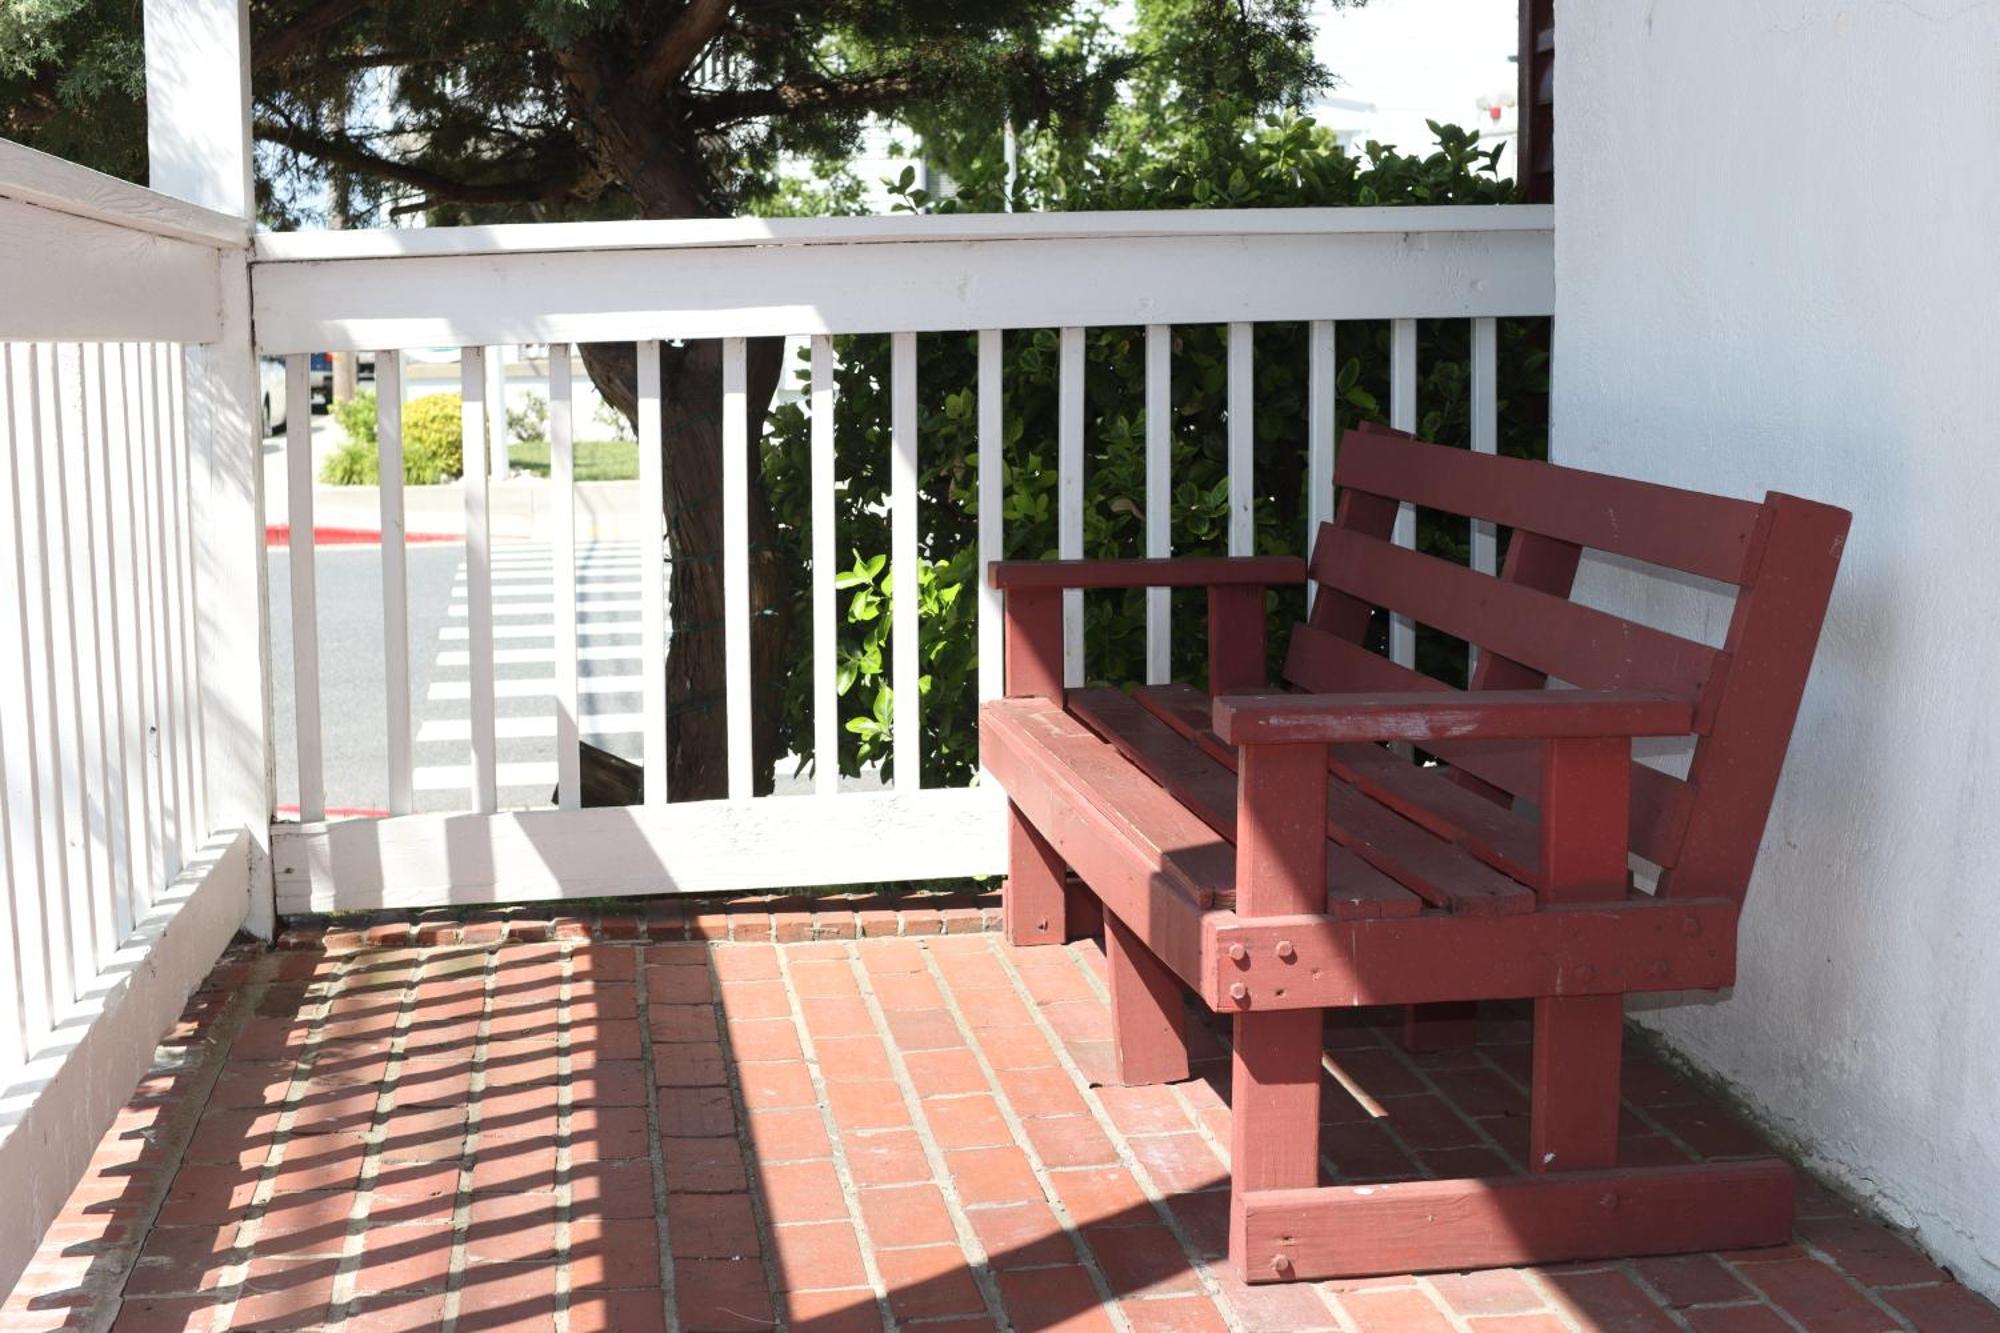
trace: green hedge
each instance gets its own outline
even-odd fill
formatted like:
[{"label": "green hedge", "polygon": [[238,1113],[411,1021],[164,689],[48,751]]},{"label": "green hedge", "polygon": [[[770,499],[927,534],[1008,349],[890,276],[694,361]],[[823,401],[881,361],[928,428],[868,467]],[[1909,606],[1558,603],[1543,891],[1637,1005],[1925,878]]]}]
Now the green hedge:
[{"label": "green hedge", "polygon": [[[1030,206],[1050,208],[1217,207],[1512,202],[1513,187],[1472,133],[1439,126],[1439,151],[1421,159],[1376,147],[1352,157],[1311,121],[1283,116],[1241,120],[1230,137],[1190,129],[1190,138],[1110,161],[1025,163],[1021,191]],[[923,775],[926,786],[964,783],[976,768],[976,335],[942,334],[918,337]],[[837,665],[842,714],[841,771],[891,761],[888,580],[889,339],[884,336],[837,337],[836,514],[842,608]],[[1086,331],[1084,555],[1097,558],[1144,554],[1144,333],[1137,326]],[[1227,552],[1227,337],[1223,326],[1177,326],[1172,333],[1171,540],[1176,555]],[[1053,558],[1056,548],[1057,330],[1036,328],[1002,335],[1004,550],[1009,558]],[[1296,555],[1305,543],[1307,326],[1293,322],[1255,328],[1255,549]],[[811,757],[810,586],[810,422],[803,403],[774,409],[763,442],[763,476],[778,516],[781,564],[793,572],[796,669],[783,682],[782,736],[792,752]],[[1499,321],[1500,452],[1533,457],[1546,454],[1547,321]],[[1463,319],[1418,324],[1418,434],[1461,446],[1469,438],[1469,326]],[[1387,419],[1390,324],[1378,320],[1338,326],[1336,427]],[[1085,659],[1092,683],[1131,684],[1144,677],[1144,595],[1087,595]],[[1172,652],[1176,679],[1203,679],[1205,607],[1199,590],[1174,594]],[[1465,522],[1424,514],[1419,524],[1419,549],[1463,562],[1470,542]],[[1463,676],[1465,645],[1425,631],[1418,640],[1419,667],[1444,679]],[[1303,610],[1302,589],[1272,593],[1269,642],[1275,655]],[[977,176],[945,205],[904,186],[904,198],[920,212],[990,207]]]}]

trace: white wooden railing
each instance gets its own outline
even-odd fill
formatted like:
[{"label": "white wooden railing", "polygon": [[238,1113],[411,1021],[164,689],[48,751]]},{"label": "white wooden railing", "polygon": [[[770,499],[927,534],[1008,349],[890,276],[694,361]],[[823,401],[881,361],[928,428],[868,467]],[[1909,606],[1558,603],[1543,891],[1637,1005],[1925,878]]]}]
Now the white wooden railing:
[{"label": "white wooden railing", "polygon": [[[1059,328],[1059,553],[1081,556],[1085,494],[1084,331],[1091,326],[1145,326],[1148,554],[1168,555],[1168,347],[1173,324],[1228,325],[1229,550],[1248,554],[1253,537],[1253,324],[1270,321],[1310,323],[1309,501],[1299,543],[1331,512],[1336,353],[1342,321],[1393,320],[1390,423],[1415,427],[1418,319],[1471,321],[1473,448],[1495,447],[1496,318],[1549,315],[1554,298],[1548,209],[1438,208],[585,224],[258,236],[253,269],[256,338],[263,354],[289,357],[298,402],[309,352],[373,352],[392,383],[401,349],[462,348],[470,683],[468,814],[411,814],[408,667],[393,393],[380,394],[388,700],[391,720],[383,751],[394,808],[388,820],[324,820],[310,460],[293,450],[291,583],[301,822],[273,829],[280,911],[694,890],[740,890],[997,873],[1003,866],[1001,820],[992,789],[926,786],[919,747],[917,334],[977,331],[978,545],[982,564],[1001,555],[1001,331]],[[666,654],[661,560],[641,559],[644,804],[623,810],[576,810],[577,648],[574,527],[555,533],[558,809],[499,811],[495,773],[493,566],[486,514],[486,351],[497,344],[549,344],[551,366],[567,369],[570,344],[629,340],[638,347],[641,496],[660,495],[661,417],[656,348],[661,339],[723,339],[724,476],[728,799],[668,804]],[[836,753],[833,336],[890,335],[893,790],[841,792],[831,763],[822,764],[811,795],[753,798],[747,444],[741,437],[747,338],[797,335],[811,339],[813,728],[819,755]],[[552,482],[558,515],[572,512],[567,375],[552,375]],[[979,608],[979,697],[999,693],[999,603],[983,588]],[[1163,591],[1148,598],[1147,672],[1163,679],[1172,629]],[[1083,680],[1082,594],[1071,594],[1065,616],[1065,674]],[[661,515],[653,502],[643,549],[662,549]],[[1492,533],[1474,534],[1474,560],[1491,566]],[[1391,648],[1407,661],[1415,640],[1400,623]]]},{"label": "white wooden railing", "polygon": [[20,984],[0,1002],[21,1008],[0,1039],[0,1074],[77,999],[206,835],[205,759],[196,717],[199,689],[193,643],[196,593],[187,522],[189,483],[182,348],[164,343],[62,344],[0,344],[0,398],[10,465],[0,477],[0,516],[12,530],[0,559],[0,635],[12,645],[3,673],[15,686],[0,692],[0,764],[6,772],[6,842],[11,948]]},{"label": "white wooden railing", "polygon": [[246,409],[255,376],[248,338],[248,224],[0,141],[0,782],[0,1181],[0,1288],[8,1285],[191,990],[252,911],[267,831],[255,432]]}]

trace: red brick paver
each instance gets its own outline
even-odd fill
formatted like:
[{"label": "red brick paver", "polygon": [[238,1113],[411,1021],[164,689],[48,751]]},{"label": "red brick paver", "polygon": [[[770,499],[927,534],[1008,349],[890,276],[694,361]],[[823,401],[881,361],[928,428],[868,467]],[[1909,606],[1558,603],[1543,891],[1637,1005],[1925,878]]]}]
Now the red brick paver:
[{"label": "red brick paver", "polygon": [[[991,934],[952,933],[954,908],[843,901],[831,915],[773,898],[741,911],[655,909],[626,918],[431,918],[295,936],[290,952],[232,951],[193,1002],[0,1316],[0,1328],[238,1328],[650,1330],[1093,1330],[1318,1329],[1517,1333],[1666,1330],[2000,1330],[1997,1312],[1892,1233],[1809,1185],[1795,1245],[1769,1251],[1278,1287],[1243,1287],[1226,1269],[1227,1052],[1217,1029],[1199,1034],[1193,1080],[1170,1088],[1093,1088],[1108,1042],[1101,955],[1093,944],[1012,951]],[[1491,1021],[1477,1050],[1409,1057],[1368,1016],[1331,1021],[1322,1145],[1330,1179],[1522,1170],[1528,1050],[1520,1022]],[[1626,1077],[1625,1150],[1664,1162],[1753,1149],[1745,1128],[1659,1067],[1636,1059]]]}]

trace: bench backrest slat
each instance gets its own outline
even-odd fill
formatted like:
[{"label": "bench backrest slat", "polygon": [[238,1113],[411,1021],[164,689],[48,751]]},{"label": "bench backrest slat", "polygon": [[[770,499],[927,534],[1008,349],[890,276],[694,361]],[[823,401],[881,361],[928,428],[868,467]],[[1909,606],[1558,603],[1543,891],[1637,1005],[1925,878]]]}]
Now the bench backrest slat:
[{"label": "bench backrest slat", "polygon": [[[1850,516],[1841,510],[1773,493],[1761,504],[1544,464],[1428,444],[1377,427],[1348,432],[1335,469],[1340,503],[1315,545],[1311,572],[1320,585],[1310,622],[1292,637],[1285,679],[1314,691],[1458,688],[1399,666],[1364,648],[1373,617],[1391,611],[1480,647],[1477,688],[1532,688],[1551,679],[1583,687],[1660,689],[1684,696],[1697,705],[1695,750],[1686,781],[1634,763],[1631,850],[1664,868],[1661,893],[1740,898],[1745,891],[1812,658]],[[1568,597],[1580,554],[1595,551],[1737,587],[1728,635],[1720,649],[1576,603]],[[1401,502],[1490,521],[1511,531],[1506,565],[1497,578],[1390,544],[1389,533]],[[1441,754],[1469,786],[1535,801],[1540,771],[1534,746],[1483,744]]]},{"label": "bench backrest slat", "polygon": [[1332,528],[1320,534],[1311,569],[1323,588],[1337,588],[1360,600],[1399,611],[1417,621],[1581,688],[1656,690],[1698,700],[1717,676],[1721,655],[1712,648],[1520,584],[1498,579],[1352,531]]},{"label": "bench backrest slat", "polygon": [[1428,508],[1486,520],[1501,526],[1540,533],[1581,547],[1611,552],[1725,583],[1741,584],[1761,506],[1753,502],[1715,496],[1534,461],[1482,454],[1421,442],[1381,430],[1361,430],[1351,437],[1364,441],[1356,448],[1343,447],[1338,466],[1340,483],[1371,494],[1391,496]]}]

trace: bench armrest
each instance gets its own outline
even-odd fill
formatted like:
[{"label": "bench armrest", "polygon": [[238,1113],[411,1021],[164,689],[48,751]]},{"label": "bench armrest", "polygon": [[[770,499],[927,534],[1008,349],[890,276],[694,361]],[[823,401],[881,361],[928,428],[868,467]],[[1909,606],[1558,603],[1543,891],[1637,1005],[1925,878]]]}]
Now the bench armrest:
[{"label": "bench armrest", "polygon": [[1105,589],[1168,587],[1266,586],[1304,582],[1307,570],[1303,558],[1289,556],[1247,556],[1082,560],[1021,560],[992,562],[988,569],[991,586],[1000,590]]},{"label": "bench armrest", "polygon": [[1419,744],[1447,740],[1550,740],[1590,737],[1674,736],[1692,734],[1694,707],[1692,701],[1664,693],[1626,690],[1541,689],[1462,692],[1315,694],[1232,694],[1214,700],[1214,730],[1229,744],[1410,742]]}]

